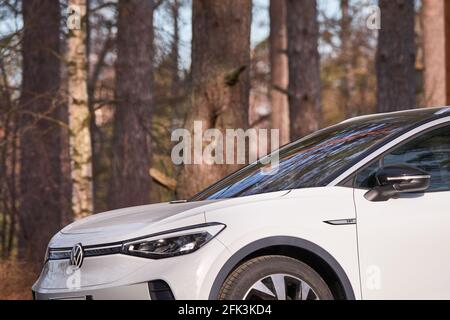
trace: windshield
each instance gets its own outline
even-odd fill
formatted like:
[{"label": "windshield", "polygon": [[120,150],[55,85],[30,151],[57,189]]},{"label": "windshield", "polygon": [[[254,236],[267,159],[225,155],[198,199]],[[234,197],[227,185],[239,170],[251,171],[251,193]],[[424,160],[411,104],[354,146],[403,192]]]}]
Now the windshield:
[{"label": "windshield", "polygon": [[272,170],[271,174],[267,174],[270,164],[264,164],[258,161],[243,168],[209,187],[192,198],[191,201],[230,198],[293,189],[323,186],[330,182],[329,178],[346,169],[351,165],[367,150],[407,127],[423,119],[423,115],[419,113],[407,113],[402,114],[365,117],[345,122],[322,130],[285,146],[278,151],[280,160],[277,170]]}]

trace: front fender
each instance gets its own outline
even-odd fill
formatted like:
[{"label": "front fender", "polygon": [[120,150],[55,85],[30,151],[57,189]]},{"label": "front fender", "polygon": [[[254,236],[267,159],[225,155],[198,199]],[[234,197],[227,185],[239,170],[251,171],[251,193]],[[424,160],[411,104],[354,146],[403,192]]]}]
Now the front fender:
[{"label": "front fender", "polygon": [[209,297],[212,300],[218,299],[221,287],[226,278],[235,267],[246,257],[259,250],[273,246],[290,246],[305,250],[317,256],[325,262],[336,274],[345,293],[346,299],[351,300],[355,299],[353,288],[347,275],[339,263],[325,250],[312,242],[299,238],[280,236],[276,236],[258,240],[247,245],[232,255],[219,272],[213,284]]}]

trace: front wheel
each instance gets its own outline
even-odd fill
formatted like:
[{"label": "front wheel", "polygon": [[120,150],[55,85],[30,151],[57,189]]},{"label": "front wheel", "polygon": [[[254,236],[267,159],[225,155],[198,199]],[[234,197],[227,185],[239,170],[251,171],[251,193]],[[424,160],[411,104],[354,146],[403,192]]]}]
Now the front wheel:
[{"label": "front wheel", "polygon": [[306,264],[289,257],[273,255],[258,257],[245,262],[236,268],[226,279],[221,289],[219,296],[219,300],[332,300],[333,296],[329,288],[319,274]]}]

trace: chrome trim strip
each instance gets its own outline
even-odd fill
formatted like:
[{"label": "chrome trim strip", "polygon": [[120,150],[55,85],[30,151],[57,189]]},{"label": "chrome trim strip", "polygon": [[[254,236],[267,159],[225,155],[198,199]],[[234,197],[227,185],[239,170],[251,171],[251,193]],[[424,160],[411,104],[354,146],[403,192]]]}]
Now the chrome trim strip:
[{"label": "chrome trim strip", "polygon": [[365,158],[354,165],[339,176],[328,184],[328,186],[336,186],[352,174],[377,157],[398,144],[411,137],[421,132],[438,125],[450,122],[450,116],[437,119],[429,122],[411,130],[381,147],[377,150]]},{"label": "chrome trim strip", "polygon": [[72,251],[70,250],[64,249],[50,248],[49,247],[49,252],[64,253],[69,253]]},{"label": "chrome trim strip", "polygon": [[432,177],[429,175],[417,175],[415,176],[406,176],[392,177],[388,177],[387,180],[390,181],[403,180],[420,179],[429,179]]},{"label": "chrome trim strip", "polygon": [[435,115],[440,115],[450,112],[450,106],[446,106],[448,107],[444,107],[444,109],[442,109],[436,112]]},{"label": "chrome trim strip", "polygon": [[176,204],[185,203],[189,201],[187,200],[184,199],[180,200],[174,200],[169,202],[169,204]]},{"label": "chrome trim strip", "polygon": [[322,221],[325,223],[332,225],[351,225],[356,224],[356,218],[349,218],[347,219],[342,219],[334,220]]}]

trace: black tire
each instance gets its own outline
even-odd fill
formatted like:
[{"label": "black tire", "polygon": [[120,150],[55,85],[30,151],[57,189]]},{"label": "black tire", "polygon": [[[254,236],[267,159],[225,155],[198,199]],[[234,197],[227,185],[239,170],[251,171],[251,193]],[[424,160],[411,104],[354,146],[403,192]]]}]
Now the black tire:
[{"label": "black tire", "polygon": [[304,263],[292,258],[284,256],[271,255],[254,258],[239,265],[227,278],[221,288],[219,295],[219,300],[242,300],[255,283],[264,278],[274,274],[284,274],[301,280],[307,284],[314,292],[318,299],[323,300],[334,300],[333,296],[328,286],[318,273]]}]

